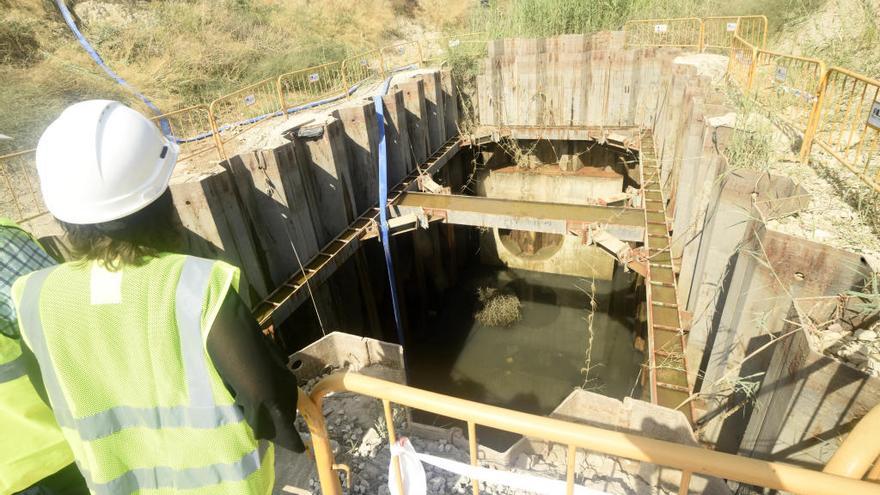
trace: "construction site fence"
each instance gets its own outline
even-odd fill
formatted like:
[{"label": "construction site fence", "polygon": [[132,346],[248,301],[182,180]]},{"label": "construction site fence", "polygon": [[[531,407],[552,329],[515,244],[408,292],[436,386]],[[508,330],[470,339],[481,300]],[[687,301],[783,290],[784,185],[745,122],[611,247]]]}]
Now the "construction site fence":
[{"label": "construction site fence", "polygon": [[[726,50],[729,56],[728,77],[742,92],[767,109],[771,118],[787,124],[803,135],[801,158],[808,161],[814,143],[870,188],[880,193],[880,100],[880,81],[836,66],[828,69],[821,60],[766,50],[768,19],[764,16],[649,19],[627,21],[624,28],[626,46],[651,47],[677,47],[687,50]],[[417,67],[459,55],[485,54],[488,38],[486,33],[469,33],[394,44],[341,60],[282,74],[250,85],[220,97],[208,104],[189,107],[152,118],[160,128],[169,129],[180,145],[182,158],[201,157],[208,160],[227,159],[226,144],[255,124],[270,117],[283,115],[348,97],[368,81],[384,78],[402,68]],[[32,151],[25,150],[0,157],[4,186],[9,191],[0,205],[0,214],[20,219],[39,213],[42,204],[37,193]]]},{"label": "construction site fence", "polygon": [[728,50],[737,35],[753,45],[764,48],[766,44],[768,21],[764,15],[748,16],[709,17],[701,18],[694,17],[632,20],[625,23],[624,28],[626,47],[652,47],[657,46],[691,48],[699,51],[710,50]]},{"label": "construction site fence", "polygon": [[[286,73],[251,84],[217,98],[210,103],[191,106],[150,118],[163,132],[170,133],[181,148],[179,160],[197,158],[209,161],[227,160],[227,144],[256,124],[269,118],[288,114],[329,103],[351,96],[358,88],[371,81],[377,81],[405,68],[415,68],[439,62],[460,53],[470,55],[484,53],[486,48],[486,33],[477,32],[458,35],[438,36],[423,40],[398,43],[362,53],[348,58]],[[0,156],[0,171],[3,177],[0,215],[20,222],[45,213],[38,186],[33,150],[24,150]]]},{"label": "construction site fence", "polygon": [[[350,372],[331,374],[321,380],[309,394],[299,390],[298,407],[308,426],[322,494],[327,495],[341,495],[342,489],[337,471],[348,471],[348,467],[335,462],[322,410],[323,398],[334,393],[348,392],[381,400],[388,441],[392,445],[398,441],[397,425],[401,422],[394,412],[394,405],[429,412],[466,423],[470,465],[477,466],[480,459],[476,426],[480,425],[521,435],[530,439],[561,446],[567,450],[565,483],[567,495],[574,493],[576,474],[575,466],[578,452],[592,452],[680,471],[679,494],[688,494],[693,475],[709,476],[769,489],[802,494],[828,495],[877,493],[878,485],[860,478],[873,475],[869,471],[877,457],[877,445],[871,443],[880,419],[880,407],[876,408],[863,418],[829,462],[824,473],[788,464],[750,458],[654,439],[636,434],[619,432],[553,418],[524,413],[457,398]],[[399,458],[392,457],[391,482],[397,484],[397,493],[404,493]],[[471,479],[471,490],[474,495],[480,494],[479,481]]]},{"label": "construction site fence", "polygon": [[826,64],[819,59],[776,52],[766,48],[767,20],[765,16],[703,17],[698,26],[692,18],[629,20],[624,29],[627,46],[696,48],[700,51],[715,49],[726,50],[729,56],[727,72],[728,80],[739,88],[749,101],[755,101],[775,122],[785,124],[803,136],[800,153],[802,161],[808,162],[815,145],[830,156],[829,165],[837,163],[874,192],[880,192],[880,80],[840,67],[826,68]]}]

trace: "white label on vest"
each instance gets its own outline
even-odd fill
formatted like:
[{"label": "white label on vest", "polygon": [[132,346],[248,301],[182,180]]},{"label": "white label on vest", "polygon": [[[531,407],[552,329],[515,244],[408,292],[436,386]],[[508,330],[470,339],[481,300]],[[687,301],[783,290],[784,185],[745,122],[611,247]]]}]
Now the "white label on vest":
[{"label": "white label on vest", "polygon": [[110,271],[101,266],[97,261],[92,263],[90,282],[91,305],[118,304],[122,303],[121,296],[121,286],[123,274],[123,270],[114,271]]},{"label": "white label on vest", "polygon": [[656,24],[655,23],[654,28],[655,33],[663,33],[667,32],[668,26],[667,24]]},{"label": "white label on vest", "polygon": [[737,23],[735,22],[731,22],[733,23],[727,23],[726,28],[727,32],[733,32],[735,31],[737,27]]},{"label": "white label on vest", "polygon": [[880,101],[874,101],[868,118],[868,125],[876,129],[880,129]]}]

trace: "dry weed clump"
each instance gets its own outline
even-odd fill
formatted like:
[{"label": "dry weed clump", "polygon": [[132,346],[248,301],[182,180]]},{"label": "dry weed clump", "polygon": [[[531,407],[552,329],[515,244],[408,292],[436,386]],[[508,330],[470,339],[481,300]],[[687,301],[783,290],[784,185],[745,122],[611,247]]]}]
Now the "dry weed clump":
[{"label": "dry weed clump", "polygon": [[516,295],[500,291],[496,288],[484,287],[480,287],[477,292],[478,298],[483,307],[478,311],[474,315],[477,321],[486,326],[495,327],[506,327],[520,320],[522,315],[521,308],[522,306],[519,299]]}]

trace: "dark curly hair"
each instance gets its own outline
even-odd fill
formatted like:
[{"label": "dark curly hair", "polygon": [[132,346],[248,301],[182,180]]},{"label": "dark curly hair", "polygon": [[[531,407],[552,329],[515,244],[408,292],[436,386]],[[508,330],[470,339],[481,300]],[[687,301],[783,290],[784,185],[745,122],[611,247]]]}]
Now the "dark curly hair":
[{"label": "dark curly hair", "polygon": [[127,265],[140,266],[161,252],[173,252],[179,249],[181,237],[175,224],[177,219],[170,190],[166,190],[158,199],[143,209],[121,219],[97,224],[72,224],[59,221],[66,233],[72,255],[80,260],[101,260],[109,270],[118,270]]}]

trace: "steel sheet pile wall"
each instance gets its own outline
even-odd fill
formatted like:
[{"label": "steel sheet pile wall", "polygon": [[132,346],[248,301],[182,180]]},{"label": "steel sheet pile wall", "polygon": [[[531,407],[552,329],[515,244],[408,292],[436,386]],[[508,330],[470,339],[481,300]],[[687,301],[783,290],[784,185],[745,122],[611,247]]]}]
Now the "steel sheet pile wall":
[{"label": "steel sheet pile wall", "polygon": [[[766,221],[806,208],[810,199],[806,192],[789,178],[730,168],[724,154],[731,132],[730,109],[710,81],[695,74],[694,66],[674,61],[683,52],[670,48],[624,48],[620,33],[602,33],[591,37],[574,35],[542,40],[500,40],[490,43],[483,74],[478,77],[480,124],[487,126],[567,126],[600,127],[634,126],[652,129],[661,172],[672,239],[671,251],[678,267],[679,306],[685,311],[681,320],[691,322],[686,353],[690,385],[700,394],[700,414],[705,438],[724,450],[737,451],[752,409],[748,397],[730,390],[767,368],[775,346],[771,344],[757,354],[753,353],[781,333],[793,298],[832,295],[861,284],[867,269],[857,255],[767,229]],[[751,378],[757,395],[769,393],[778,385],[772,380],[762,380],[760,373]],[[768,439],[763,452],[772,451],[772,439]],[[830,403],[816,407],[834,407]]]},{"label": "steel sheet pile wall", "polygon": [[[292,133],[291,141],[273,148],[241,152],[222,165],[182,164],[172,182],[171,188],[188,243],[188,250],[195,254],[223,259],[242,268],[251,292],[252,303],[262,299],[300,270],[297,255],[303,264],[320,257],[325,246],[360,215],[376,206],[378,183],[377,169],[378,135],[373,101],[365,99],[348,102],[330,112],[317,112],[314,121],[305,120],[309,138]],[[398,76],[399,81],[384,98],[389,159],[389,184],[395,184],[457,132],[458,115],[455,90],[448,73],[421,71],[411,76]],[[362,254],[355,256],[355,263],[341,264],[356,252],[357,238],[345,253],[332,259],[335,266],[312,281],[312,291],[326,330],[339,329],[383,337],[375,312],[372,286],[385,282],[368,273]],[[276,323],[287,317],[309,294],[304,290],[278,310]],[[321,284],[336,269],[346,270],[345,280],[357,283]],[[339,307],[354,308],[350,311],[338,311]]]}]

